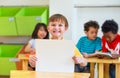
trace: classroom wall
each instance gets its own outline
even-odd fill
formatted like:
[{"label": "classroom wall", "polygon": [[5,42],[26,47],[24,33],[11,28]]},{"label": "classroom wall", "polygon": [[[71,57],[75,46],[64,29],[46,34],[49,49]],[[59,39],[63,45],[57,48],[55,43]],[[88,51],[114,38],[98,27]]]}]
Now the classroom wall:
[{"label": "classroom wall", "polygon": [[[78,28],[74,31],[76,31],[76,37],[75,38],[77,42],[79,38],[80,37],[85,35],[83,29],[84,31],[84,23],[90,20],[93,20],[98,21],[98,22],[100,26],[99,33],[98,31],[98,36],[101,37],[102,36],[101,27],[102,23],[107,19],[107,20],[110,19],[114,19],[119,25],[119,29],[120,27],[120,7],[116,8],[110,7],[112,8],[77,8],[77,19],[76,17],[77,21],[77,25],[76,28]],[[119,32],[120,34],[120,29]]]},{"label": "classroom wall", "polygon": [[[85,35],[83,29],[84,31],[84,23],[90,20],[93,20],[98,21],[98,22],[100,26],[99,33],[98,31],[98,36],[101,37],[102,36],[101,27],[101,26],[106,19],[109,20],[107,19],[112,19],[116,21],[118,24],[120,29],[120,8],[120,7],[114,8],[109,8],[103,7],[105,8],[77,8],[77,19],[76,17],[77,21],[77,25],[78,23],[76,30],[75,29],[76,33],[76,38],[75,38],[77,42],[79,38],[80,37],[82,36]],[[118,31],[120,34],[120,30]]]},{"label": "classroom wall", "polygon": [[[107,0],[103,1],[99,0],[93,0],[91,1],[87,0],[78,0],[77,4],[75,4],[76,8],[75,6],[76,10],[76,17],[77,23],[76,21],[76,26],[73,27],[76,27],[72,30],[76,32],[74,32],[74,36],[73,41],[74,39],[75,43],[77,43],[80,37],[85,35],[83,29],[84,31],[84,23],[90,20],[94,20],[98,21],[99,25],[101,26],[103,22],[107,19],[114,19],[119,25],[119,29],[120,27],[120,1],[118,0]],[[99,38],[100,37],[102,36],[101,27],[100,28],[98,34]],[[88,2],[86,3],[85,1],[86,1]],[[120,29],[119,32],[120,34]]]},{"label": "classroom wall", "polygon": [[69,23],[69,27],[65,34],[64,33],[64,38],[67,39],[72,39],[72,33],[73,35],[72,30],[72,28],[74,21],[73,22],[74,18],[73,20],[74,14],[74,0],[50,0],[50,6],[49,4],[50,10],[50,16],[57,13],[62,14],[67,18]]},{"label": "classroom wall", "polygon": [[78,6],[83,5],[93,5],[91,6],[96,5],[103,5],[101,6],[106,5],[120,5],[120,0],[76,0],[75,6],[76,5],[80,5]]}]

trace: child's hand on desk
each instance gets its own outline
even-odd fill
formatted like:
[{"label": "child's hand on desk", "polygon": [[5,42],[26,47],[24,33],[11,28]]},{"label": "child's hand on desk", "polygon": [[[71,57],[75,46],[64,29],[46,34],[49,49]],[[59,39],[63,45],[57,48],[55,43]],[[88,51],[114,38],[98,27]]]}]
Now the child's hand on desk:
[{"label": "child's hand on desk", "polygon": [[29,59],[29,63],[31,67],[35,67],[36,65],[37,57],[34,55],[30,55]]},{"label": "child's hand on desk", "polygon": [[120,57],[120,55],[118,54],[111,54],[112,56],[112,58],[117,59]]},{"label": "child's hand on desk", "polygon": [[74,60],[75,64],[80,64],[82,66],[86,66],[87,64],[86,58],[85,60],[83,57],[75,56],[73,56],[72,59]]},{"label": "child's hand on desk", "polygon": [[103,59],[105,57],[102,55],[96,55],[99,59]]}]

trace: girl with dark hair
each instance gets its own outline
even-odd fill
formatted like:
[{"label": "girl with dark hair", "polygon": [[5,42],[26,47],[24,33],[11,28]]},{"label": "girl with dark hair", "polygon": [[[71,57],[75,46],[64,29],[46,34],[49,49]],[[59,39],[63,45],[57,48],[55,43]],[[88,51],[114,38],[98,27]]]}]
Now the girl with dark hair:
[{"label": "girl with dark hair", "polygon": [[47,26],[43,23],[37,23],[31,37],[32,38],[28,43],[25,48],[25,52],[29,52],[33,54],[35,53],[35,39],[48,39],[49,38],[49,34],[47,30]]}]

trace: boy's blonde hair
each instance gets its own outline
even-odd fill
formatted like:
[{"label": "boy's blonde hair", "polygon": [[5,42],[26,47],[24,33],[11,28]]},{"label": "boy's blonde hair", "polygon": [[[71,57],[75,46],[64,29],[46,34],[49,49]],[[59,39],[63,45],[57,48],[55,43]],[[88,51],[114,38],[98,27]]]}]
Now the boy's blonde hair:
[{"label": "boy's blonde hair", "polygon": [[49,22],[61,21],[61,22],[65,23],[65,26],[68,27],[68,22],[66,18],[66,17],[61,14],[56,14],[52,15],[49,19]]}]

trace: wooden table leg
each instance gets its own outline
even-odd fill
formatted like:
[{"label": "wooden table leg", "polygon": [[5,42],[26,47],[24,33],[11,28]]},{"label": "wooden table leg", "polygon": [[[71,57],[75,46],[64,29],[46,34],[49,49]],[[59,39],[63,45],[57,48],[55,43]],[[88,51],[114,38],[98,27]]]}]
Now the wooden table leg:
[{"label": "wooden table leg", "polygon": [[120,78],[120,64],[116,64],[116,78]]},{"label": "wooden table leg", "polygon": [[90,78],[94,78],[94,70],[95,64],[94,63],[90,63]]},{"label": "wooden table leg", "polygon": [[110,78],[109,71],[109,64],[104,64],[104,71],[105,75],[104,73],[104,78]]},{"label": "wooden table leg", "polygon": [[104,78],[103,72],[104,73],[103,69],[104,69],[103,63],[98,63],[99,65],[99,73],[98,71],[99,77],[97,78]]}]

